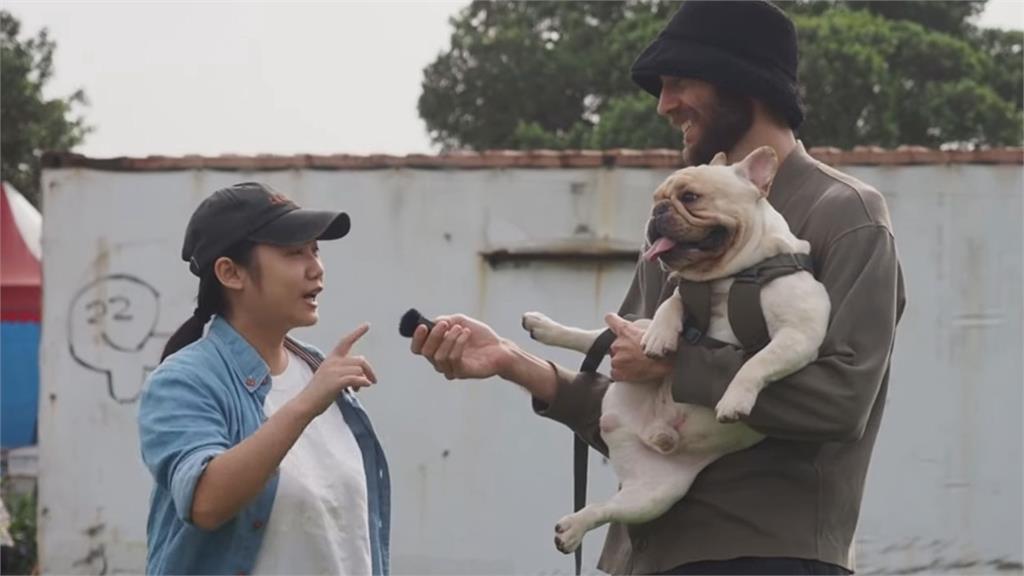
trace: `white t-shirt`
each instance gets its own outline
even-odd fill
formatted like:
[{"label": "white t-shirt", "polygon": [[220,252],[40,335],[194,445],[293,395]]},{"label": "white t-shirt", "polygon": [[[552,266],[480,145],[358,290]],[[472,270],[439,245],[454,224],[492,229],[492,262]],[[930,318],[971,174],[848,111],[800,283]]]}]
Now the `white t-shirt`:
[{"label": "white t-shirt", "polygon": [[[314,574],[367,575],[372,571],[368,525],[367,488],[361,453],[355,438],[337,407],[333,405],[310,423],[281,462],[279,481],[272,510],[253,574]],[[264,404],[264,411],[268,417],[292,398],[312,380],[313,372],[305,362],[289,351],[289,362],[284,372],[271,378],[272,383]]]}]

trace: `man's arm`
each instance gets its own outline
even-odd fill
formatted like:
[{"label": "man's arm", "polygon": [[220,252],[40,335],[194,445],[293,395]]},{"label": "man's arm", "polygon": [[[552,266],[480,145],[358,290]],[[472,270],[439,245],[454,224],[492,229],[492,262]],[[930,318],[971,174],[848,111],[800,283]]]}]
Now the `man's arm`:
[{"label": "man's arm", "polygon": [[[544,416],[560,422],[572,429],[599,451],[607,454],[607,449],[598,432],[602,398],[610,382],[607,377],[597,374],[578,374],[526,352],[510,341],[499,337],[489,326],[475,319],[459,314],[436,317],[434,329],[418,326],[412,337],[411,351],[426,358],[437,371],[452,379],[500,377],[523,387],[532,395],[535,411]],[[657,276],[655,281],[637,275],[622,307],[622,314],[635,313],[648,316],[657,304],[658,290],[661,285],[660,270],[655,268],[646,272]],[[647,294],[646,286],[655,287],[654,295]]]},{"label": "man's arm", "polygon": [[[897,322],[903,308],[903,286],[893,238],[888,228],[877,225],[867,225],[851,231],[836,239],[827,252],[818,278],[826,288],[832,304],[830,325],[816,361],[788,377],[767,386],[761,393],[746,423],[766,435],[796,440],[819,441],[854,441],[862,435],[881,383],[887,372]],[[676,401],[714,407],[748,355],[742,349],[730,346],[715,349],[690,345],[681,339],[674,372],[673,395]]]}]

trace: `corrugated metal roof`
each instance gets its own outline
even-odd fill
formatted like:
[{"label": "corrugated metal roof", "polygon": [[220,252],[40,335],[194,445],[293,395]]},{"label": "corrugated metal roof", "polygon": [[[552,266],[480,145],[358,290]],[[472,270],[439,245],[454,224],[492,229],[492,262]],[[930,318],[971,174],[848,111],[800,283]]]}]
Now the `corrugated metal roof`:
[{"label": "corrugated metal roof", "polygon": [[[366,170],[399,168],[422,169],[563,168],[585,168],[608,167],[631,168],[675,168],[683,166],[679,150],[663,149],[641,150],[615,149],[611,150],[532,150],[528,151],[502,150],[475,152],[453,152],[434,155],[414,154],[400,156],[380,154],[364,155],[337,154],[331,155],[276,155],[166,156],[94,158],[72,153],[46,153],[42,159],[45,168],[85,168],[114,171],[162,171],[203,169],[218,170],[263,171],[291,169]],[[867,165],[999,164],[1024,165],[1024,148],[1002,148],[967,151],[961,150],[940,150],[909,146],[886,149],[876,147],[856,147],[852,150],[818,147],[809,149],[811,155],[828,164],[836,166]]]}]

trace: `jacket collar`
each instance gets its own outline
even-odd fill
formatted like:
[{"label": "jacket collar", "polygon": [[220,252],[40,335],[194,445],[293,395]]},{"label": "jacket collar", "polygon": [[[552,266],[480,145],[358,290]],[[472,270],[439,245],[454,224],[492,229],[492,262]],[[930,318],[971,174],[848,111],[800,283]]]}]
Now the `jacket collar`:
[{"label": "jacket collar", "polygon": [[[221,316],[214,316],[213,320],[209,329],[209,336],[225,353],[227,360],[235,369],[242,379],[242,383],[248,392],[253,393],[270,375],[269,367],[252,345],[246,340]],[[308,364],[315,371],[323,360],[322,355],[316,350],[306,346],[287,335],[284,343],[286,348]]]},{"label": "jacket collar", "polygon": [[247,342],[227,321],[220,316],[214,316],[213,320],[209,329],[209,336],[224,352],[227,360],[235,369],[242,379],[242,383],[248,392],[253,393],[266,379],[270,374],[269,367],[252,345]]}]

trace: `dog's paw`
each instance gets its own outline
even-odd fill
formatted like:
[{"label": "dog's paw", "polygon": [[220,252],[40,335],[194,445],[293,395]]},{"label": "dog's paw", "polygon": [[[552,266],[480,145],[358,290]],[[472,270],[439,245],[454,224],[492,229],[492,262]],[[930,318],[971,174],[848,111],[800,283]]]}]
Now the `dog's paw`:
[{"label": "dog's paw", "polygon": [[657,323],[652,323],[645,332],[641,340],[641,346],[648,357],[655,358],[660,358],[676,350],[678,345],[679,333],[671,328],[663,328]]},{"label": "dog's paw", "polygon": [[716,412],[717,420],[722,423],[731,423],[738,422],[742,416],[749,416],[757,398],[757,393],[749,389],[730,387],[716,406]]},{"label": "dog's paw", "polygon": [[522,321],[522,326],[530,335],[532,339],[545,343],[549,341],[558,329],[558,325],[547,316],[539,312],[528,312],[523,314]]},{"label": "dog's paw", "polygon": [[556,524],[554,541],[557,549],[564,554],[568,554],[572,553],[579,547],[586,532],[586,528],[583,522],[576,513],[564,517]]}]

